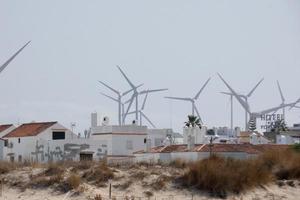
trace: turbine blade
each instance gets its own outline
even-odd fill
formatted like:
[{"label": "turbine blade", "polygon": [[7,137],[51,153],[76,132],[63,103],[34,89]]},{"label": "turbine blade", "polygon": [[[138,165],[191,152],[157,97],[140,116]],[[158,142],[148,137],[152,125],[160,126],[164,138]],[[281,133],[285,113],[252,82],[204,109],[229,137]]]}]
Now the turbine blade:
[{"label": "turbine blade", "polygon": [[188,98],[172,97],[166,97],[164,98],[175,100],[188,101],[192,101],[192,99]]},{"label": "turbine blade", "polygon": [[0,67],[0,73],[4,70],[13,59],[26,47],[31,41],[28,42],[22,47],[11,57]]},{"label": "turbine blade", "polygon": [[285,100],[280,84],[278,80],[277,81],[278,90],[279,90],[282,102],[283,104],[285,101]]},{"label": "turbine blade", "polygon": [[146,119],[153,128],[157,128],[156,127],[146,115],[141,111],[140,110],[141,115]]},{"label": "turbine blade", "polygon": [[222,94],[229,95],[230,96],[234,94],[227,92],[226,92],[219,92]]},{"label": "turbine blade", "polygon": [[291,105],[292,104],[286,104],[282,105],[268,109],[262,111],[258,113],[256,113],[262,115],[267,114],[271,112],[276,112],[278,110]]},{"label": "turbine blade", "polygon": [[99,93],[106,97],[114,101],[119,102],[118,100],[112,97],[101,92]]},{"label": "turbine blade", "polygon": [[105,83],[101,81],[98,82],[100,83],[115,93],[119,95],[119,91],[116,90]]},{"label": "turbine blade", "polygon": [[223,82],[235,97],[246,111],[250,114],[251,114],[249,106],[239,95],[235,92],[223,78],[218,72],[218,75]]},{"label": "turbine blade", "polygon": [[123,71],[118,65],[117,67],[123,76],[132,88],[133,89],[137,88],[134,86],[134,85],[129,79]]},{"label": "turbine blade", "polygon": [[260,84],[263,82],[264,78],[262,78],[255,86],[249,93],[247,96],[248,97],[250,97]]},{"label": "turbine blade", "polygon": [[143,102],[141,110],[144,110],[145,106],[148,96],[149,92],[148,94],[147,92]]},{"label": "turbine blade", "polygon": [[292,104],[289,110],[293,109],[300,101],[300,97],[296,102],[292,103]]},{"label": "turbine blade", "polygon": [[[134,90],[135,89],[133,88],[123,93],[122,96],[125,96]],[[136,89],[137,89],[145,84],[141,84],[136,87],[135,88]]]},{"label": "turbine blade", "polygon": [[169,89],[165,88],[163,89],[157,89],[149,90],[145,90],[138,93],[141,95],[147,93],[151,93],[165,91]]},{"label": "turbine blade", "polygon": [[202,93],[206,86],[209,82],[211,79],[210,77],[205,83],[200,90],[196,95],[194,98],[196,101],[198,99],[201,93]]}]

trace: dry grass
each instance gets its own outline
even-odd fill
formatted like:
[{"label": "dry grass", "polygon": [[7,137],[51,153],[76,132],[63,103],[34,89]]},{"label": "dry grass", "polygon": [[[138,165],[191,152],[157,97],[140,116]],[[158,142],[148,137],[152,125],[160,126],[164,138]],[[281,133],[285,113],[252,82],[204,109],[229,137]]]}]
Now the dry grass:
[{"label": "dry grass", "polygon": [[261,156],[260,159],[268,168],[275,176],[277,179],[282,180],[296,179],[300,179],[300,153],[296,151],[288,149],[283,151],[276,150],[268,151]]},{"label": "dry grass", "polygon": [[77,175],[73,174],[71,174],[66,180],[66,185],[68,185],[68,187],[72,189],[76,189],[80,186],[81,182],[81,177]]},{"label": "dry grass", "polygon": [[188,171],[179,179],[184,186],[191,186],[201,190],[209,191],[213,196],[226,197],[228,193],[239,193],[251,188],[266,184],[277,179],[279,180],[300,179],[300,154],[290,149],[288,149],[283,151],[273,150],[268,151],[256,158],[245,160],[238,160],[219,157],[215,155],[207,159],[193,163],[188,164]]},{"label": "dry grass", "polygon": [[102,196],[99,194],[95,196],[94,199],[95,200],[103,200]]},{"label": "dry grass", "polygon": [[171,177],[163,175],[161,175],[151,183],[150,186],[153,190],[159,191],[160,190],[164,190],[166,187],[167,183],[169,183],[172,179]]},{"label": "dry grass", "polygon": [[186,168],[188,164],[183,160],[181,159],[177,159],[169,163],[169,166],[172,167],[182,169]]},{"label": "dry grass", "polygon": [[65,171],[65,167],[60,163],[50,163],[46,168],[45,172],[44,170],[44,174],[45,176],[49,176],[62,175]]},{"label": "dry grass", "polygon": [[0,174],[4,174],[8,173],[13,170],[16,169],[16,165],[13,163],[4,161],[0,161]]},{"label": "dry grass", "polygon": [[114,178],[114,174],[113,170],[109,168],[106,164],[107,163],[102,162],[93,167],[85,172],[84,173],[82,177],[86,180],[90,182],[93,182],[98,185],[103,185],[103,183],[109,181],[107,180],[112,179]]}]

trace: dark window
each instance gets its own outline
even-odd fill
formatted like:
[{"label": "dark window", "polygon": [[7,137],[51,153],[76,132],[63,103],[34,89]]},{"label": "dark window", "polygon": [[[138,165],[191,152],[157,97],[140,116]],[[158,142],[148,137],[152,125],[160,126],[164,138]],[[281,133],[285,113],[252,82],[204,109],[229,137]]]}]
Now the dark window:
[{"label": "dark window", "polygon": [[92,161],[93,159],[93,154],[84,153],[80,153],[80,161]]},{"label": "dark window", "polygon": [[20,137],[19,139],[18,137],[18,143],[22,142],[21,141]]},{"label": "dark window", "polygon": [[19,155],[18,158],[18,162],[22,162],[22,155]]},{"label": "dark window", "polygon": [[53,132],[52,135],[52,139],[55,140],[64,140],[65,138],[65,132]]},{"label": "dark window", "polygon": [[8,147],[8,140],[4,140],[4,146],[7,147]]}]

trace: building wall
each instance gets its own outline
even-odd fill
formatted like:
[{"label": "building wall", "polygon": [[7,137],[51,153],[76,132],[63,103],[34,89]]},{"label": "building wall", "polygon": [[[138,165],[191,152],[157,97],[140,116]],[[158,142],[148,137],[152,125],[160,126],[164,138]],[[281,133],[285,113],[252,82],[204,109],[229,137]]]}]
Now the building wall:
[{"label": "building wall", "polygon": [[[135,154],[135,162],[149,162],[146,160],[148,160],[155,163],[160,162],[166,163],[180,159],[181,160],[188,161],[186,162],[193,161],[202,160],[207,158],[211,155],[210,154],[209,152],[174,152],[170,153],[151,153],[139,154]],[[254,157],[256,155],[252,155],[242,152],[222,152],[220,153],[215,153],[218,155],[226,158],[243,159]]]},{"label": "building wall", "polygon": [[111,155],[132,155],[133,153],[134,152],[145,149],[145,145],[144,141],[147,137],[147,135],[112,135]]}]

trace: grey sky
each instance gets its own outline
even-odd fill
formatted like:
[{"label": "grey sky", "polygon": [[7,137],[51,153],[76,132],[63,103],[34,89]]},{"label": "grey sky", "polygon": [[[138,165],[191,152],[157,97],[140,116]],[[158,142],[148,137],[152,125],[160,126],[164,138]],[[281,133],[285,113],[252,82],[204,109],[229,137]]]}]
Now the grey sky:
[{"label": "grey sky", "polygon": [[[117,122],[117,106],[112,102],[99,95],[100,91],[110,93],[96,82],[100,79],[124,91],[129,87],[118,71],[115,66],[120,65],[135,83],[143,83],[150,88],[168,87],[171,91],[151,96],[145,111],[159,127],[172,127],[176,130],[180,130],[187,115],[190,111],[190,104],[165,100],[162,96],[194,96],[208,77],[212,75],[212,80],[199,99],[198,106],[204,122],[210,126],[229,126],[229,98],[218,93],[223,90],[228,91],[215,74],[219,71],[237,91],[248,92],[262,76],[266,79],[249,101],[253,110],[259,110],[279,105],[280,99],[276,84],[278,78],[288,103],[300,97],[299,85],[300,61],[300,0],[254,0],[244,1],[240,0],[224,1],[219,0],[195,1],[170,0],[132,1],[98,1],[53,0],[49,1],[31,0],[24,1],[10,0],[0,0],[0,63],[4,62],[19,48],[29,40],[33,41],[0,76],[0,123],[9,123],[51,120],[58,120],[68,127],[72,121],[77,122],[79,131],[89,126],[89,119],[91,111],[97,111],[101,114],[110,116],[113,122]],[[235,125],[244,126],[244,114],[242,108],[235,101]],[[287,112],[288,124],[299,122],[300,110]]]}]

